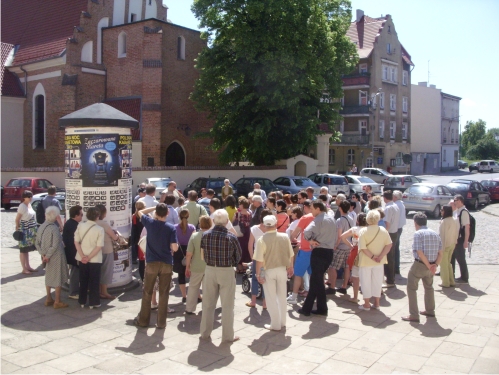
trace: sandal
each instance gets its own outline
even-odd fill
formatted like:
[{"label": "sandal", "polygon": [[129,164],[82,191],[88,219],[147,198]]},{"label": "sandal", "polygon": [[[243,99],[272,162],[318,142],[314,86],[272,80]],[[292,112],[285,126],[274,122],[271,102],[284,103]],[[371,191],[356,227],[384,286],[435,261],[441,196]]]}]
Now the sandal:
[{"label": "sandal", "polygon": [[404,321],[415,322],[419,323],[419,319],[418,318],[414,318],[410,316],[405,316],[401,318]]},{"label": "sandal", "polygon": [[254,306],[251,302],[248,302],[245,304],[247,307],[254,308],[257,306],[255,304]]},{"label": "sandal", "polygon": [[55,302],[54,300],[48,301],[46,300],[44,304],[46,306],[53,306]]},{"label": "sandal", "polygon": [[32,273],[29,271],[22,271],[22,274],[25,274],[28,275]]}]

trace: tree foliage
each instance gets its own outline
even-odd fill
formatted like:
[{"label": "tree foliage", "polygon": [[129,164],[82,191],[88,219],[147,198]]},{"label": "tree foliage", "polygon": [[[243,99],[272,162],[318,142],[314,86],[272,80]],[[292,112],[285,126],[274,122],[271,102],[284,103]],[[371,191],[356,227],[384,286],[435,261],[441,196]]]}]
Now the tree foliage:
[{"label": "tree foliage", "polygon": [[499,143],[495,139],[488,137],[480,140],[477,144],[470,147],[467,152],[467,156],[472,159],[484,160],[493,159],[499,159]]},{"label": "tree foliage", "polygon": [[468,152],[471,147],[478,144],[479,141],[485,138],[486,132],[486,122],[480,119],[477,121],[468,121],[465,126],[464,130],[461,136],[461,143],[462,153],[468,157],[469,157]]},{"label": "tree foliage", "polygon": [[207,112],[215,123],[208,136],[213,139],[213,149],[221,150],[220,161],[225,163],[233,161],[249,160],[256,165],[271,165],[277,160],[294,156],[316,142],[316,136],[322,132],[317,125],[326,123],[331,132],[339,119],[339,105],[328,98],[342,97],[342,87],[341,75],[351,72],[357,62],[356,46],[346,37],[351,18],[351,8],[349,0],[195,0],[192,9],[202,28],[208,30],[202,34],[209,46],[199,55],[196,66],[200,74],[191,97],[196,103],[196,109]]}]

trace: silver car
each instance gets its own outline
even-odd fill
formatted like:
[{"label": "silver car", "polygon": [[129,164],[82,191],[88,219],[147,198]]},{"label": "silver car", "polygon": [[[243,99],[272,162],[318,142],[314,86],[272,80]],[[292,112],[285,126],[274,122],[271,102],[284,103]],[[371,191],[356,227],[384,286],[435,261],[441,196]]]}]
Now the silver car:
[{"label": "silver car", "polygon": [[416,183],[407,189],[404,193],[402,199],[406,209],[406,215],[411,211],[422,211],[438,219],[441,215],[440,211],[441,207],[448,204],[453,197],[452,193],[446,186],[438,184],[428,183]]},{"label": "silver car", "polygon": [[384,170],[380,168],[365,168],[361,170],[360,175],[366,177],[368,177],[377,182],[381,184],[384,184],[386,179],[389,177],[393,177],[391,176],[393,175]]},{"label": "silver car", "polygon": [[358,193],[361,194],[365,191],[365,186],[370,185],[373,192],[378,195],[381,195],[382,190],[381,189],[382,185],[376,182],[370,178],[362,176],[350,175],[345,175],[346,178],[349,184],[350,194]]},{"label": "silver car", "polygon": [[314,190],[314,195],[317,196],[320,194],[320,187],[307,177],[299,176],[283,176],[278,178],[273,181],[276,186],[285,194],[293,194],[297,193],[302,190],[304,190],[308,187],[312,187]]},{"label": "silver car", "polygon": [[159,201],[161,197],[161,193],[168,187],[168,183],[173,180],[170,178],[164,178],[158,177],[156,178],[148,178],[143,182],[146,184],[152,184],[156,186],[155,198]]},{"label": "silver car", "polygon": [[411,186],[416,183],[421,183],[422,180],[412,175],[398,175],[387,178],[384,184],[384,189],[397,190],[404,191]]}]

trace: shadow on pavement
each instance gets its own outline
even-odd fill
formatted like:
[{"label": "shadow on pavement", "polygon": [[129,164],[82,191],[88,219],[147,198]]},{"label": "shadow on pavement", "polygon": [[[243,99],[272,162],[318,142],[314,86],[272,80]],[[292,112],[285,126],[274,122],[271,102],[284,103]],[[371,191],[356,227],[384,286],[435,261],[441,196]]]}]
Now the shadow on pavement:
[{"label": "shadow on pavement", "polygon": [[[234,357],[231,352],[230,348],[233,343],[227,342],[223,342],[218,346],[214,345],[211,340],[200,340],[197,350],[194,351],[189,354],[187,361],[189,365],[196,366],[200,371],[211,372],[215,372],[216,374],[216,369],[219,369],[225,367],[233,361]],[[222,356],[223,358],[213,363],[206,365],[206,353]]]},{"label": "shadow on pavement", "polygon": [[249,348],[252,352],[260,356],[267,356],[274,352],[277,352],[285,350],[291,345],[292,341],[291,336],[286,336],[285,328],[279,332],[274,332],[270,331],[266,332],[261,336],[257,339],[254,339]]},{"label": "shadow on pavement", "polygon": [[467,295],[475,297],[480,297],[485,295],[488,294],[484,292],[473,287],[468,284],[463,284],[456,287],[462,290],[462,291],[467,293]]},{"label": "shadow on pavement", "polygon": [[[126,353],[131,353],[135,355],[143,355],[149,353],[154,353],[159,352],[165,349],[165,347],[162,342],[163,342],[165,330],[163,329],[156,329],[151,336],[147,336],[147,334],[142,331],[138,329],[134,338],[129,347],[115,347],[115,349],[122,351]],[[144,340],[147,340],[147,344],[144,343]]]},{"label": "shadow on pavement", "polygon": [[3,278],[1,278],[0,283],[2,285],[8,284],[8,283],[16,281],[27,278],[42,277],[46,276],[45,275],[45,274],[41,268],[41,266],[37,267],[38,272],[34,272],[28,275],[21,273],[10,276]]},{"label": "shadow on pavement", "polygon": [[452,333],[452,329],[445,329],[441,327],[436,318],[427,318],[426,322],[423,324],[413,322],[409,323],[419,330],[423,336],[428,337],[444,337],[448,336]]}]

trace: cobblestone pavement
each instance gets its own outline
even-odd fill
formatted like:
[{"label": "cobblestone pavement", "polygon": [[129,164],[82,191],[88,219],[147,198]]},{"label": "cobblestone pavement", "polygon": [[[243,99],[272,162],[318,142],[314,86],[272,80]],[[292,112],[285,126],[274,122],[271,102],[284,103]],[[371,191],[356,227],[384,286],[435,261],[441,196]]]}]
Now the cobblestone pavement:
[{"label": "cobblestone pavement", "polygon": [[[177,312],[170,314],[166,330],[139,329],[126,323],[138,313],[141,295],[140,288],[125,293],[113,301],[104,301],[100,309],[81,309],[75,300],[67,300],[67,293],[63,293],[63,300],[69,303],[70,308],[58,310],[44,306],[45,290],[42,270],[28,276],[20,274],[18,250],[12,238],[14,211],[1,213],[1,288],[1,373],[135,373],[148,374],[171,373],[315,373],[499,373],[499,265],[484,264],[498,262],[492,252],[498,247],[493,245],[499,212],[493,205],[476,213],[478,228],[475,249],[470,261],[477,264],[470,266],[470,285],[444,290],[437,286],[439,279],[435,279],[436,318],[421,318],[421,324],[401,322],[400,316],[407,315],[406,278],[411,263],[404,263],[395,288],[389,289],[381,301],[381,311],[361,312],[343,297],[329,297],[329,317],[304,317],[297,314],[298,306],[288,306],[287,328],[281,332],[269,332],[263,328],[270,320],[268,312],[262,309],[260,300],[256,309],[247,308],[248,295],[242,294],[239,277],[235,305],[235,331],[241,340],[232,344],[221,344],[220,309],[218,309],[211,343],[198,340],[201,311],[192,316],[184,316],[179,289],[174,289],[169,303]],[[410,246],[412,220],[409,219],[403,238],[403,259],[412,260],[405,252]],[[32,267],[40,264],[37,253],[30,253]],[[422,310],[423,298],[421,287],[417,295]],[[434,228],[439,224],[432,220],[430,227]]]}]

